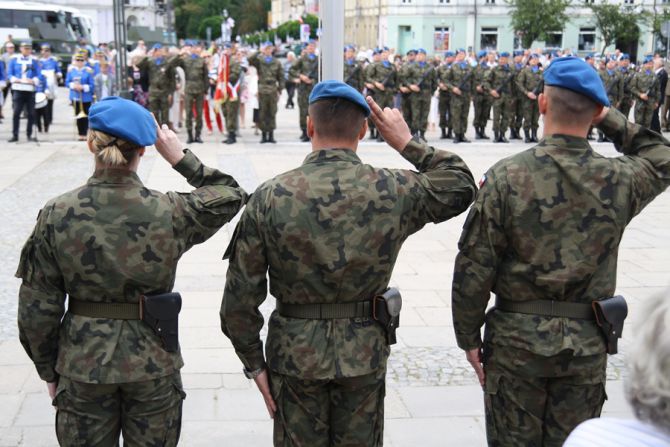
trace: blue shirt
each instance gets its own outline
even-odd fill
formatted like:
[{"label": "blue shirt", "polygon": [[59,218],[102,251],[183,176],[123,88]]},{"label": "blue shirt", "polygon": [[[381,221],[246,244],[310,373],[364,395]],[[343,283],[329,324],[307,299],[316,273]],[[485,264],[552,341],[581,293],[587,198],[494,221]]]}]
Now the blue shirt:
[{"label": "blue shirt", "polygon": [[8,76],[12,84],[22,78],[32,79],[36,84],[39,79],[40,71],[40,65],[38,60],[34,57],[32,55],[27,57],[21,55],[15,57],[10,60],[8,72]]},{"label": "blue shirt", "polygon": [[41,70],[52,70],[56,73],[61,73],[61,70],[60,65],[56,59],[52,56],[51,56],[47,58],[41,58],[39,61]]},{"label": "blue shirt", "polygon": [[[75,101],[92,102],[94,89],[94,78],[90,71],[87,67],[80,69],[76,67],[72,66],[67,75],[65,82],[66,86],[70,89],[69,98],[70,100]],[[74,87],[77,81],[85,88],[82,92],[73,89]]]},{"label": "blue shirt", "polygon": [[7,76],[5,71],[4,64],[0,62],[0,81],[5,81]]}]

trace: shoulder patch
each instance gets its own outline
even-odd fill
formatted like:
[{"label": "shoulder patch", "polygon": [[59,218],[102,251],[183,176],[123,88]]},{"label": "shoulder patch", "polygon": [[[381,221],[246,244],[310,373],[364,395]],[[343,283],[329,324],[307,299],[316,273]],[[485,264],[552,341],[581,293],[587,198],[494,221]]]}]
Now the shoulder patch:
[{"label": "shoulder patch", "polygon": [[481,189],[485,183],[487,179],[486,174],[484,174],[481,178],[478,184],[479,188]]}]

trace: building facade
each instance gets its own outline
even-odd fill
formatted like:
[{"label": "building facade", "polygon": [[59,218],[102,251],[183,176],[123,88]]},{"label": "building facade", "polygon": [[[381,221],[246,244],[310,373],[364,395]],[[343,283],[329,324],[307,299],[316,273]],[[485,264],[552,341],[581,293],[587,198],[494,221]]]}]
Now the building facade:
[{"label": "building facade", "polygon": [[318,0],[272,0],[271,7],[270,22],[270,26],[274,28],[285,22],[295,20],[306,14],[312,14],[317,15],[319,10],[318,7]]}]

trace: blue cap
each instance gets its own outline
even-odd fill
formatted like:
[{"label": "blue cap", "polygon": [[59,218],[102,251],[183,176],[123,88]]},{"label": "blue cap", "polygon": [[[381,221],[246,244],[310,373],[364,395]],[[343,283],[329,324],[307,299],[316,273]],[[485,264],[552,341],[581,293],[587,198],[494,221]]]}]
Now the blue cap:
[{"label": "blue cap", "polygon": [[515,50],[514,49],[513,54],[515,57],[518,56],[523,56],[524,52],[524,50]]},{"label": "blue cap", "polygon": [[373,51],[373,55],[377,54],[381,54],[382,52],[383,51],[379,48],[375,48]]},{"label": "blue cap", "polygon": [[386,46],[385,46],[380,49],[383,51],[389,51],[389,48]]},{"label": "blue cap", "polygon": [[142,147],[153,145],[157,138],[157,133],[155,120],[147,110],[135,102],[114,96],[109,96],[93,104],[90,108],[88,115],[90,128],[118,137]]},{"label": "blue cap", "polygon": [[187,38],[184,42],[184,47],[189,46],[193,46],[193,44],[192,40],[188,39]]},{"label": "blue cap", "polygon": [[266,47],[269,46],[274,46],[274,44],[270,41],[269,40],[264,42],[263,42],[262,46]]},{"label": "blue cap", "polygon": [[163,47],[161,43],[157,43],[153,45],[152,49],[156,50],[157,49],[161,49]]},{"label": "blue cap", "polygon": [[510,55],[510,53],[506,51],[500,53],[500,57],[509,57]]},{"label": "blue cap", "polygon": [[554,60],[544,72],[544,85],[565,88],[587,97],[599,104],[606,106],[610,105],[604,86],[597,72],[583,60],[575,57],[562,57]]},{"label": "blue cap", "polygon": [[223,48],[232,48],[232,43],[228,41],[227,41],[222,44]]},{"label": "blue cap", "polygon": [[651,62],[653,62],[653,55],[649,54],[647,56],[646,54],[643,60],[644,65],[645,64]]},{"label": "blue cap", "polygon": [[51,45],[50,44],[45,42],[41,44],[41,48],[46,49],[51,49]]},{"label": "blue cap", "polygon": [[556,51],[552,51],[551,54],[552,58],[556,58],[559,57],[559,53]]},{"label": "blue cap", "polygon": [[326,80],[316,84],[309,97],[309,105],[321,99],[334,98],[342,98],[352,102],[361,107],[366,117],[370,116],[370,109],[362,94],[358,91],[349,85],[340,81],[332,80]]},{"label": "blue cap", "polygon": [[477,54],[477,58],[480,59],[487,56],[488,54],[489,53],[485,50],[480,50]]},{"label": "blue cap", "polygon": [[465,53],[465,49],[463,48],[459,48],[457,51],[457,53]]},{"label": "blue cap", "polygon": [[530,59],[539,59],[540,56],[536,53],[531,53],[529,56]]},{"label": "blue cap", "polygon": [[412,54],[414,55],[416,54],[416,50],[412,49],[411,49],[409,50],[408,50],[406,54],[408,55]]},{"label": "blue cap", "polygon": [[427,54],[426,50],[422,48],[419,48],[417,51],[417,53]]},{"label": "blue cap", "polygon": [[623,53],[621,56],[621,60],[630,60],[630,55],[626,53]]},{"label": "blue cap", "polygon": [[453,57],[455,56],[455,52],[451,50],[449,50],[444,53],[445,57]]},{"label": "blue cap", "polygon": [[346,45],[344,48],[345,51],[349,50],[354,51],[355,51],[355,47],[352,45]]}]

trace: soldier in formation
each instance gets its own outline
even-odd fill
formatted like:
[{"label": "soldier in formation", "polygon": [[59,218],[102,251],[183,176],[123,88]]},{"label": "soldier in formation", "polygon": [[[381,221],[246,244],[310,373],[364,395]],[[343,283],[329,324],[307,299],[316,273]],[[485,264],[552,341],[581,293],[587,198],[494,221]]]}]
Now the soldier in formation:
[{"label": "soldier in formation", "polygon": [[492,102],[491,96],[484,88],[484,80],[490,68],[488,64],[488,53],[485,49],[477,53],[478,64],[474,69],[474,82],[475,88],[473,100],[474,116],[473,124],[475,129],[476,139],[489,139],[485,132],[486,125],[489,119]]},{"label": "soldier in formation", "polygon": [[543,87],[542,72],[542,68],[539,63],[539,55],[532,53],[529,58],[529,65],[523,68],[516,78],[516,89],[519,93],[522,105],[524,138],[524,143],[538,142],[538,138],[539,112],[537,98]]},{"label": "soldier in formation", "polygon": [[452,127],[450,109],[450,101],[451,95],[446,83],[447,74],[453,64],[455,57],[455,53],[449,50],[444,53],[445,58],[443,63],[437,68],[438,98],[438,103],[439,125],[441,132],[440,139],[448,139],[453,138],[452,131]]},{"label": "soldier in formation", "polygon": [[648,128],[651,127],[652,115],[660,100],[660,84],[653,70],[653,57],[649,55],[645,57],[641,70],[636,73],[632,79],[630,85],[630,90],[635,100],[635,105],[634,114],[636,123]]},{"label": "soldier in formation", "polygon": [[314,86],[318,82],[319,76],[319,61],[315,53],[315,41],[311,40],[307,44],[303,51],[303,53],[292,66],[289,72],[289,76],[298,84],[299,123],[301,131],[301,135],[300,140],[304,142],[309,141],[306,121],[308,113],[308,108],[309,96]]},{"label": "soldier in formation", "polygon": [[[274,420],[274,446],[323,446],[330,445],[381,446],[383,442],[384,407],[386,365],[394,335],[379,321],[381,309],[373,310],[372,297],[385,295],[402,242],[429,222],[442,222],[464,211],[475,197],[476,187],[466,164],[453,153],[434,149],[411,134],[398,109],[382,109],[370,97],[367,102],[357,90],[337,80],[319,83],[311,93],[308,128],[313,150],[301,166],[261,184],[249,200],[225,256],[230,259],[220,313],[222,330],[231,340],[247,377],[254,379]],[[370,114],[385,141],[416,167],[416,171],[378,168],[362,163],[356,152],[358,142],[367,134],[366,117]],[[278,303],[270,318],[265,357],[260,332],[264,321],[257,308],[267,299],[267,274],[270,278],[269,289]],[[400,296],[393,293],[391,307],[398,309]],[[310,204],[321,203],[317,213]]]},{"label": "soldier in formation", "polygon": [[413,113],[415,113],[411,105],[411,93],[409,85],[410,77],[410,72],[415,62],[416,56],[416,50],[411,49],[406,52],[406,59],[399,69],[397,74],[398,86],[401,96],[401,107],[404,120],[410,125],[410,129],[412,132]]},{"label": "soldier in formation", "polygon": [[[393,100],[398,82],[397,75],[397,71],[394,65],[389,60],[389,51],[388,47],[384,47],[377,50],[380,56],[379,61],[373,63],[371,70],[368,71],[366,81],[373,86],[374,96],[375,101],[383,108],[389,107],[393,107]],[[383,141],[383,136],[377,133],[376,138],[379,142]]]},{"label": "soldier in formation", "polygon": [[421,48],[417,50],[416,62],[410,68],[407,74],[409,78],[409,104],[412,111],[412,121],[408,123],[413,134],[418,134],[425,142],[425,133],[427,128],[431,99],[437,87],[437,79],[435,67],[426,61],[426,50]]},{"label": "soldier in formation", "polygon": [[[277,103],[284,83],[283,78],[283,68],[280,62],[273,56],[274,50],[274,45],[269,41],[264,44],[261,52],[253,54],[249,59],[249,64],[255,67],[258,73],[259,120],[259,124],[262,134],[261,143],[276,143],[274,136],[274,131],[276,124]],[[302,121],[302,110],[299,87],[299,94],[298,99]],[[295,64],[291,68],[292,71],[296,66]],[[300,72],[296,71],[291,77]],[[301,75],[296,79],[303,79]]]},{"label": "soldier in formation", "polygon": [[509,52],[501,52],[498,65],[487,72],[484,78],[483,88],[492,98],[494,142],[501,143],[509,142],[505,135],[510,123],[511,116],[514,110],[514,105],[515,101],[513,87],[515,74],[512,67],[508,64]]},{"label": "soldier in formation", "polygon": [[469,111],[471,96],[474,86],[474,82],[473,75],[474,71],[465,59],[465,49],[458,49],[454,63],[446,76],[446,85],[449,90],[451,95],[450,104],[450,112],[454,133],[454,143],[469,142],[465,135],[467,128],[467,120]]},{"label": "soldier in formation", "polygon": [[[219,59],[217,82],[214,98],[215,106],[222,108],[227,134],[227,138],[222,142],[226,144],[232,144],[236,143],[239,111],[240,109],[240,86],[242,79],[242,68],[233,54],[233,45],[229,42],[225,42]],[[269,142],[274,143],[273,130],[265,131],[268,135],[264,135],[266,141],[261,141],[262,143]],[[272,124],[265,123],[263,127],[270,127]],[[276,114],[276,102],[275,104],[273,118]]]},{"label": "soldier in formation", "polygon": [[364,87],[364,81],[363,66],[355,58],[355,47],[349,45],[345,47],[343,70],[344,70],[343,77],[344,82],[360,92],[362,92]]},{"label": "soldier in formation", "polygon": [[[152,49],[152,55],[141,60],[137,65],[140,69],[147,70],[149,75],[149,108],[161,125],[169,123],[169,110],[172,94],[176,88],[175,75],[176,77],[175,67],[181,63],[181,59],[177,55],[167,58],[165,48],[160,44],[155,44]],[[197,134],[193,140],[198,143],[203,143]]]},{"label": "soldier in formation", "polygon": [[[610,103],[611,107],[619,109],[620,103],[623,97],[624,84],[623,75],[615,69],[616,63],[613,59],[607,60],[605,69],[599,71],[599,74],[604,86],[606,94]],[[604,134],[600,129],[598,132],[598,142],[604,142],[605,140]]]},{"label": "soldier in formation", "polygon": [[[203,109],[204,97],[209,87],[209,68],[206,60],[201,57],[202,47],[199,42],[194,42],[189,40],[184,47],[184,59],[180,62],[185,74],[185,105],[186,116],[185,121],[187,132],[187,145],[196,142],[202,142],[201,135],[203,124]],[[195,124],[193,120],[195,114]]]}]

